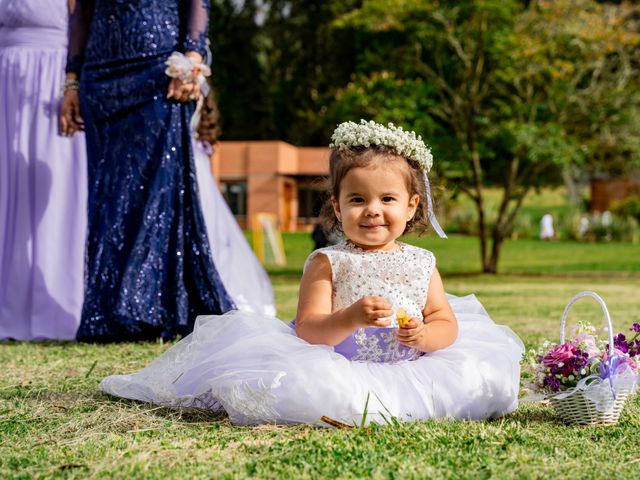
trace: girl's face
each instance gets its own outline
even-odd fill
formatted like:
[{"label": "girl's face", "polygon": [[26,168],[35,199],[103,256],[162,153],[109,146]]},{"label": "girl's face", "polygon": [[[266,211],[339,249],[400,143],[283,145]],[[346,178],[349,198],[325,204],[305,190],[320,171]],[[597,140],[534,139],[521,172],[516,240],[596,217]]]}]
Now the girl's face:
[{"label": "girl's face", "polygon": [[395,248],[395,240],[402,235],[408,221],[414,216],[419,200],[418,194],[410,195],[407,185],[408,166],[402,161],[388,161],[384,163],[376,161],[365,167],[351,168],[341,181],[339,198],[332,200],[335,213],[342,224],[342,228],[347,238],[360,247],[366,250],[376,249],[383,250],[391,250]]}]

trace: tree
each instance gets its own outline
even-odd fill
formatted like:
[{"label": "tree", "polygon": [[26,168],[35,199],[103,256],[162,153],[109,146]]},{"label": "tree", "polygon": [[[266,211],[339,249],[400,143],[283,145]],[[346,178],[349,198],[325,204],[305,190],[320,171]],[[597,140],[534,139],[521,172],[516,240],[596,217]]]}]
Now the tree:
[{"label": "tree", "polygon": [[[524,199],[531,189],[559,181],[567,167],[595,159],[584,143],[592,131],[593,113],[604,111],[612,117],[635,112],[618,99],[612,101],[609,88],[632,83],[622,81],[622,52],[633,53],[634,34],[628,22],[630,7],[597,6],[591,1],[530,2],[527,8],[520,2],[504,0],[479,0],[427,2],[406,0],[385,1],[368,0],[361,8],[342,17],[335,26],[356,30],[358,43],[365,47],[359,53],[355,81],[335,97],[338,101],[351,96],[383,72],[395,81],[397,88],[387,88],[386,97],[410,95],[415,102],[386,100],[377,105],[377,118],[386,118],[398,113],[387,109],[389,105],[421,103],[429,120],[419,120],[404,112],[410,126],[430,140],[437,159],[436,168],[452,185],[472,198],[477,209],[482,268],[484,272],[496,273],[502,244],[509,234]],[[605,11],[613,20],[595,22],[602,31],[598,36],[586,27],[575,32],[566,20],[573,14],[580,18],[585,7],[590,17],[583,21],[587,24]],[[499,186],[502,196],[496,218],[489,219],[485,198],[486,186]],[[565,49],[576,40],[586,41],[590,35],[589,48]],[[579,74],[564,74],[569,57]],[[400,86],[408,83],[413,85],[409,92]],[[618,154],[624,150],[612,145]],[[594,84],[587,78],[598,78]],[[630,68],[632,61],[623,64]],[[616,32],[623,25],[623,33]]]},{"label": "tree", "polygon": [[553,123],[563,129],[566,135],[579,145],[583,161],[580,165],[593,175],[604,171],[614,175],[622,175],[639,166],[640,117],[637,110],[640,105],[640,8],[630,3],[622,2],[618,5],[587,0],[553,2],[538,0],[520,16],[517,26],[518,48],[514,53],[510,82],[506,83],[519,93],[508,98],[524,99],[536,108],[540,123]]},{"label": "tree", "polygon": [[[276,138],[302,145],[326,145],[336,122],[366,118],[397,123],[412,129],[428,140],[436,158],[436,171],[457,195],[459,191],[473,199],[477,211],[482,270],[496,273],[502,244],[510,234],[522,204],[530,190],[564,181],[570,185],[575,172],[623,174],[638,166],[640,149],[639,7],[632,3],[582,0],[359,0],[317,2],[309,0],[256,0],[242,3],[220,0],[213,2],[214,67],[223,123],[223,138]],[[497,187],[503,192],[496,216],[487,208],[485,188]]]},{"label": "tree", "polygon": [[260,8],[255,1],[248,1],[240,4],[232,0],[211,1],[210,12],[210,34],[212,57],[212,80],[217,96],[221,119],[222,139],[251,140],[272,138],[271,121],[271,102],[269,96],[264,94],[268,89],[267,75],[259,54],[262,40],[262,31],[256,21]]},{"label": "tree", "polygon": [[[497,260],[504,232],[501,219],[509,213],[501,210],[494,232],[494,251],[489,255],[488,242],[488,225],[484,194],[486,172],[500,174],[500,168],[484,168],[489,160],[501,162],[504,158],[483,156],[491,140],[495,140],[495,122],[501,114],[495,104],[499,71],[513,41],[513,26],[517,10],[515,2],[499,0],[425,2],[417,1],[402,1],[386,2],[373,0],[364,3],[361,9],[344,17],[341,24],[360,29],[362,37],[369,37],[371,48],[382,48],[381,55],[373,56],[369,50],[361,54],[362,63],[358,66],[366,72],[379,68],[381,62],[402,78],[413,78],[415,82],[425,83],[433,90],[432,101],[425,112],[438,127],[427,131],[418,131],[428,138],[436,138],[437,130],[449,131],[449,145],[432,145],[439,162],[438,171],[474,200],[477,212],[482,263],[484,272],[496,272]],[[506,183],[504,189],[506,198],[513,198],[514,193]],[[514,178],[512,173],[506,179]]]},{"label": "tree", "polygon": [[321,100],[331,91],[347,82],[354,66],[355,53],[349,31],[334,30],[330,27],[336,18],[360,4],[357,0],[329,0],[320,2],[313,0],[271,0],[265,2],[266,16],[263,30],[264,38],[264,56],[267,76],[270,82],[268,91],[272,102],[272,123],[275,137],[299,145],[327,145],[327,138],[315,120],[322,105]]},{"label": "tree", "polygon": [[278,139],[301,145],[326,145],[327,139],[317,121],[318,113],[329,92],[348,82],[353,69],[355,55],[349,31],[332,30],[331,25],[336,18],[361,3],[356,0],[341,1],[333,0],[321,2],[306,0],[251,0],[240,2],[229,0],[211,1],[210,28],[213,56],[214,84],[218,93],[224,139]]}]

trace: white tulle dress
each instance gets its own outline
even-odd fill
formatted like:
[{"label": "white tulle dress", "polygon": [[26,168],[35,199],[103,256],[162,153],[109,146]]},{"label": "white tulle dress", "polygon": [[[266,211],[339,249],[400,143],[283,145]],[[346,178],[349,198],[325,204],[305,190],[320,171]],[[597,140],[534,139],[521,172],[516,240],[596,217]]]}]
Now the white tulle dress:
[{"label": "white tulle dress", "polygon": [[[516,408],[523,344],[509,328],[494,324],[475,296],[461,297],[448,296],[459,323],[459,336],[452,346],[428,355],[398,344],[394,328],[367,328],[358,330],[337,347],[310,344],[296,336],[292,327],[276,318],[248,312],[234,311],[221,316],[200,316],[193,332],[136,374],[108,376],[101,383],[101,390],[116,396],[175,407],[192,407],[226,411],[234,424],[303,423],[327,426],[322,416],[350,424],[388,421],[391,416],[404,420],[440,418],[479,419],[504,415]],[[312,255],[325,254],[331,263],[333,286],[333,306],[337,309],[353,303],[364,295],[382,295],[391,302],[394,309],[403,308],[411,315],[421,318],[435,261],[431,252],[405,244],[392,252],[364,251],[348,242],[315,251]]]}]

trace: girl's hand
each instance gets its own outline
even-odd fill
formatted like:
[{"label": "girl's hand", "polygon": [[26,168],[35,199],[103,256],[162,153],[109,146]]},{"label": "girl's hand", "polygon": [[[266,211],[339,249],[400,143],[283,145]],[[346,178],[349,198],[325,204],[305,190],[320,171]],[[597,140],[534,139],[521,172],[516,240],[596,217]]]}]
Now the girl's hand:
[{"label": "girl's hand", "polygon": [[347,309],[350,317],[353,323],[356,327],[386,327],[392,322],[386,317],[390,317],[393,313],[391,306],[384,297],[376,296],[365,296],[352,305]]},{"label": "girl's hand", "polygon": [[414,317],[405,326],[398,329],[397,334],[399,343],[412,348],[423,351],[422,347],[426,338],[426,325],[421,321]]},{"label": "girl's hand", "polygon": [[178,78],[172,78],[168,88],[167,98],[173,98],[180,102],[197,101],[200,96],[200,85],[196,82],[185,82]]},{"label": "girl's hand", "polygon": [[75,132],[84,130],[84,122],[80,113],[80,103],[78,90],[70,89],[65,92],[64,95],[61,106],[59,122],[60,130],[61,134],[67,136],[72,136]]}]

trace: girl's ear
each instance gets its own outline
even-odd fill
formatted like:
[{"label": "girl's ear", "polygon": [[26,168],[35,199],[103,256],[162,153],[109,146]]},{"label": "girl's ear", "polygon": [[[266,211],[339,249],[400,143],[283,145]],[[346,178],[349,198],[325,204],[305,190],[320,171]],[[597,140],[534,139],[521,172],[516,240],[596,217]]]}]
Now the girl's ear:
[{"label": "girl's ear", "polygon": [[411,220],[415,214],[416,211],[420,201],[420,198],[418,194],[414,194],[410,199],[408,204],[408,208],[407,221]]},{"label": "girl's ear", "polygon": [[341,215],[339,203],[336,199],[336,198],[332,196],[331,198],[331,202],[334,210],[334,213],[339,222],[340,220],[341,222]]}]

